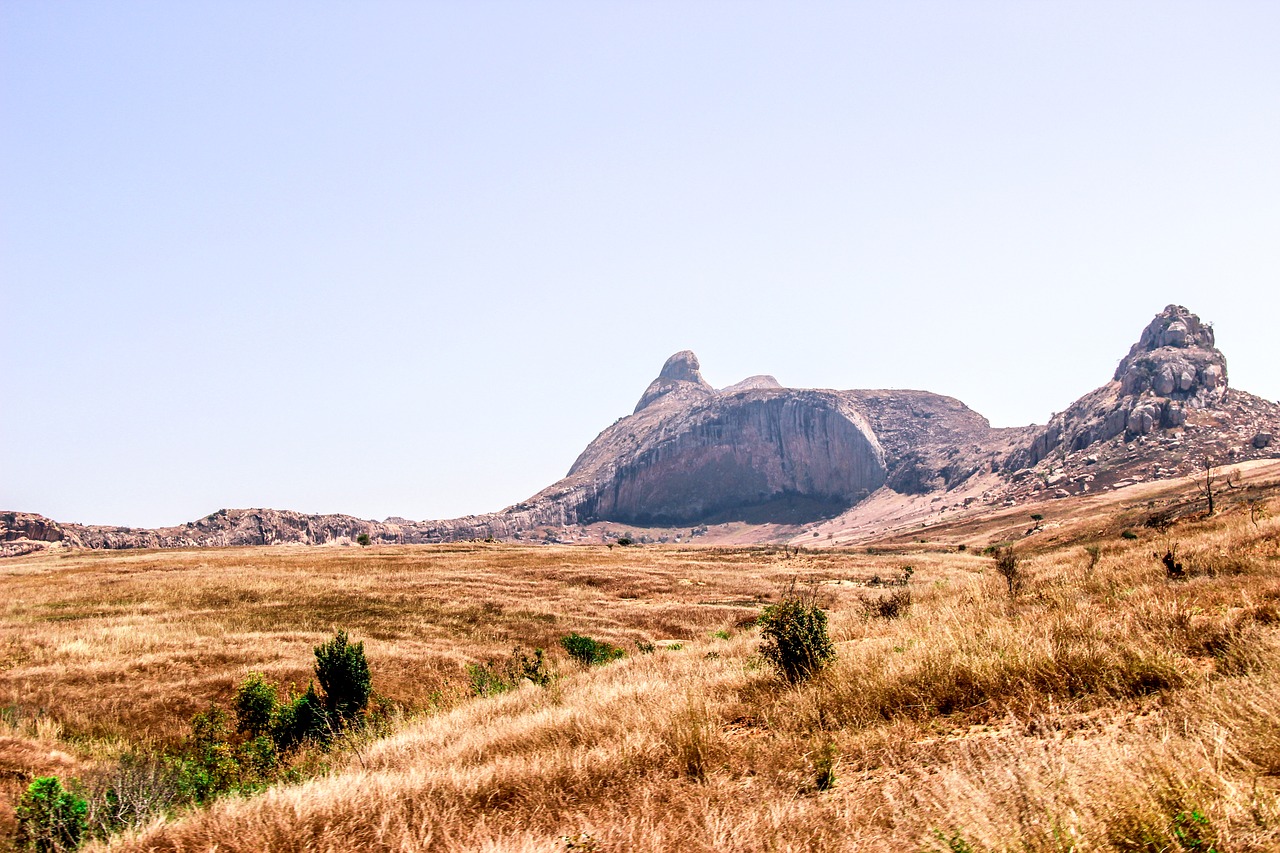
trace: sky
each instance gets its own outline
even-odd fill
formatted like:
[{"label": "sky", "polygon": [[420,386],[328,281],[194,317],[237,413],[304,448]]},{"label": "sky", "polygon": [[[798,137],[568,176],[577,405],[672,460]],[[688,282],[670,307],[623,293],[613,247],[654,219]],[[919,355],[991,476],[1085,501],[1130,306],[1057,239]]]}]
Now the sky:
[{"label": "sky", "polygon": [[670,353],[692,348],[717,388],[763,372],[792,387],[927,389],[958,398],[999,426],[1041,423],[1108,379],[1148,321],[1168,303],[1183,304],[1213,323],[1235,387],[1280,400],[1280,4],[1272,2],[494,2],[182,2],[4,0],[0,12],[0,506],[72,522],[152,526],[182,523],[227,506],[430,519],[493,511],[526,498],[565,474],[589,440],[632,408]]}]

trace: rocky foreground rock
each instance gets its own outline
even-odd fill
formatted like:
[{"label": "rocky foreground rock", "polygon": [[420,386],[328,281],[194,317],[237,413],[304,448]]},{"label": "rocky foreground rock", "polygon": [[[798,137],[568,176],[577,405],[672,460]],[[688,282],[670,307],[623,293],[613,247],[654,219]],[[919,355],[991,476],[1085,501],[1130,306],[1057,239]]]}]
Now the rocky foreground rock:
[{"label": "rocky foreground rock", "polygon": [[605,429],[580,455],[565,478],[524,501],[497,513],[443,521],[367,521],[340,515],[318,516],[266,509],[224,510],[185,525],[154,530],[65,524],[27,513],[0,513],[0,555],[26,553],[56,544],[60,547],[106,548],[351,543],[363,536],[380,543],[423,543],[475,538],[558,540],[599,522],[640,527],[687,527],[733,521],[769,526],[770,533],[836,516],[855,517],[864,501],[925,496],[955,506],[1071,495],[1192,472],[1201,465],[1279,456],[1280,405],[1228,387],[1226,359],[1216,347],[1212,328],[1182,306],[1170,305],[1153,319],[1119,365],[1111,381],[1081,398],[1041,427],[999,429],[954,398],[923,391],[790,389],[770,376],[755,376],[718,391],[702,378],[698,357],[688,350],[672,355],[640,398],[634,412]]}]

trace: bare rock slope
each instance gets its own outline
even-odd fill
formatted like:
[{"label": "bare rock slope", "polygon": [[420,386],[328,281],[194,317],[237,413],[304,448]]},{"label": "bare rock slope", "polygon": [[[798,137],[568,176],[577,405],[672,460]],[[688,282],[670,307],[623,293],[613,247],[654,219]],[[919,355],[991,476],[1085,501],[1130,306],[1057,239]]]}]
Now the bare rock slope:
[{"label": "bare rock slope", "polygon": [[703,379],[697,357],[689,350],[672,355],[642,395],[633,413],[605,429],[581,454],[564,478],[525,501],[496,513],[442,521],[367,521],[339,515],[316,516],[273,510],[225,510],[182,526],[153,530],[60,524],[28,513],[0,514],[0,554],[46,547],[51,543],[94,548],[348,543],[365,534],[373,542],[417,543],[472,538],[520,539],[539,531],[572,531],[597,522],[656,527],[691,526],[728,522],[793,527],[835,517],[856,518],[863,501],[878,508],[943,501],[956,506],[1068,495],[1188,472],[1208,459],[1221,462],[1280,455],[1273,437],[1280,426],[1280,405],[1229,388],[1225,357],[1215,346],[1213,330],[1183,306],[1170,305],[1153,319],[1119,365],[1111,381],[1081,398],[1043,427],[997,429],[956,399],[924,391],[790,389],[770,376],[754,376],[718,391]]}]

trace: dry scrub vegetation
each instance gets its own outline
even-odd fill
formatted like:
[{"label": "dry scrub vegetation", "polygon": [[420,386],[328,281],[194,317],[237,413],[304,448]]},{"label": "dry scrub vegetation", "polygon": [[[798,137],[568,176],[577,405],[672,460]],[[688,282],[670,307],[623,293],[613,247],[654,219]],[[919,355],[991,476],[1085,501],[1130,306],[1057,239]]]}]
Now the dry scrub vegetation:
[{"label": "dry scrub vegetation", "polygon": [[[1018,541],[1017,593],[976,548],[876,554],[849,551],[785,554],[780,549],[572,548],[487,545],[368,549],[289,549],[54,555],[0,563],[5,592],[0,699],[8,708],[0,758],[10,780],[45,772],[85,777],[126,748],[175,742],[210,699],[224,701],[249,670],[305,685],[312,647],[341,627],[365,642],[376,688],[400,710],[395,732],[352,753],[332,754],[311,780],[224,800],[108,844],[121,851],[587,851],[935,850],[940,851],[1257,851],[1280,848],[1280,523],[1256,507],[1225,497],[1216,517],[1186,517],[1126,540],[1101,523],[1041,545],[1039,532]],[[813,679],[790,685],[762,663],[754,617],[792,579],[810,584],[827,606],[837,659]],[[560,677],[493,696],[471,697],[464,665],[502,659],[516,645],[545,648]],[[568,660],[556,641],[573,630],[625,648],[619,662],[586,670]],[[1175,546],[1185,575],[1173,580],[1157,557]]]}]

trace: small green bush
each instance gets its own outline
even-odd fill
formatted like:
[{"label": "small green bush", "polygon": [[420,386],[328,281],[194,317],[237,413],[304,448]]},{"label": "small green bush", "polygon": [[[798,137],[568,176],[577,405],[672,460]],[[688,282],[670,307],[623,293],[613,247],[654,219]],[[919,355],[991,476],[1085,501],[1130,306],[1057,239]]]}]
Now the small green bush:
[{"label": "small green bush", "polygon": [[356,536],[356,543],[362,547],[368,547],[371,543],[371,536],[367,533],[361,533]]},{"label": "small green bush", "polygon": [[238,788],[243,774],[235,748],[229,741],[229,718],[225,711],[213,704],[206,710],[192,718],[192,732],[186,743],[183,776],[189,799],[203,804],[217,795]]},{"label": "small green bush", "polygon": [[530,653],[518,645],[512,651],[510,658],[505,661],[468,665],[466,669],[474,695],[491,695],[508,691],[526,679],[538,686],[547,686],[555,677],[548,667],[543,649],[537,648]]},{"label": "small green bush", "polygon": [[266,682],[264,675],[256,672],[251,672],[240,686],[233,701],[233,709],[237,722],[237,732],[253,738],[269,733],[276,710],[277,700],[275,687]]},{"label": "small green bush", "polygon": [[17,849],[47,853],[60,853],[77,849],[87,826],[87,801],[64,788],[59,779],[53,776],[36,778],[29,786],[16,807],[17,835]]},{"label": "small green bush", "polygon": [[299,695],[292,695],[284,702],[278,705],[272,724],[271,737],[280,752],[287,752],[309,741],[321,744],[327,743],[333,731],[323,703],[315,688],[314,683],[309,683],[307,690]]},{"label": "small green bush", "polygon": [[827,616],[811,595],[799,594],[793,587],[784,594],[780,602],[765,608],[759,621],[764,641],[760,648],[761,654],[789,681],[794,683],[809,679],[835,658],[835,651],[827,631]]},{"label": "small green bush", "polygon": [[324,708],[336,726],[343,727],[351,725],[358,721],[366,709],[372,690],[371,678],[362,643],[349,644],[346,632],[340,629],[331,641],[314,648],[316,660],[315,673],[323,693]]},{"label": "small green bush", "polygon": [[625,653],[622,649],[605,641],[598,641],[586,636],[580,635],[574,632],[560,640],[560,644],[570,656],[585,666],[603,665],[622,658]]},{"label": "small green bush", "polygon": [[818,791],[826,791],[835,787],[837,781],[836,768],[839,754],[834,743],[829,740],[824,740],[810,755],[812,766],[812,781],[814,788]]}]

